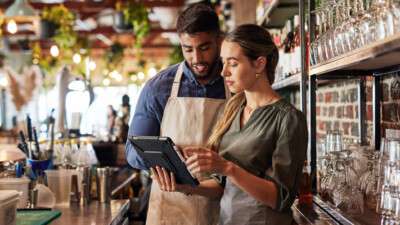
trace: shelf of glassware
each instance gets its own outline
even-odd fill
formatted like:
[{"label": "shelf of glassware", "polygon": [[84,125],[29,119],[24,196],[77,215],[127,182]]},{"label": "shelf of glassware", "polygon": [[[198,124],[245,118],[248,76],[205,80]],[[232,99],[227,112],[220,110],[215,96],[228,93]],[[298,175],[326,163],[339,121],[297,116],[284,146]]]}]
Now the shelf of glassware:
[{"label": "shelf of glassware", "polygon": [[339,70],[376,70],[400,64],[400,33],[382,40],[379,40],[362,47],[325,61],[312,66],[311,66],[309,75],[316,75],[323,74],[334,71]]},{"label": "shelf of glassware", "polygon": [[282,89],[286,87],[293,86],[298,86],[300,85],[301,77],[301,73],[298,73],[296,74],[284,79],[273,83],[272,87],[274,90],[278,90]]}]

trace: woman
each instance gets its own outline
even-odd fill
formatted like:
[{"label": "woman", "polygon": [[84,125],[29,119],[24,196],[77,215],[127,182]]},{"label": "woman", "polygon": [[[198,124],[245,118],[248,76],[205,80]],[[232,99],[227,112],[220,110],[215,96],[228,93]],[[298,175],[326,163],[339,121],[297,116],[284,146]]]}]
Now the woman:
[{"label": "woman", "polygon": [[224,65],[222,73],[230,89],[235,95],[227,104],[217,123],[209,140],[206,149],[198,147],[189,147],[184,149],[187,165],[192,174],[206,173],[213,174],[213,179],[201,182],[199,186],[179,185],[175,183],[174,173],[169,174],[164,168],[152,168],[153,177],[158,183],[161,189],[167,191],[179,191],[188,195],[195,194],[212,197],[222,197],[220,204],[219,224],[291,224],[293,220],[291,207],[296,195],[307,147],[307,128],[305,116],[293,106],[277,94],[271,87],[274,80],[275,70],[278,60],[278,51],[268,31],[256,25],[242,25],[227,35],[222,45],[221,56]]}]

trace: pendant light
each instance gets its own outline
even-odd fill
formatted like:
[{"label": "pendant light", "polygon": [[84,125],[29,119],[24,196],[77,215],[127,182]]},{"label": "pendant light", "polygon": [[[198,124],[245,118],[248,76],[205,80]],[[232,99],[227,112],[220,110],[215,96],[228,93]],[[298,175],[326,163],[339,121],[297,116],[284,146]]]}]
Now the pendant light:
[{"label": "pendant light", "polygon": [[31,22],[39,19],[39,17],[35,10],[32,6],[27,3],[27,0],[15,0],[13,4],[5,11],[4,15],[4,19],[12,19],[18,22]]}]

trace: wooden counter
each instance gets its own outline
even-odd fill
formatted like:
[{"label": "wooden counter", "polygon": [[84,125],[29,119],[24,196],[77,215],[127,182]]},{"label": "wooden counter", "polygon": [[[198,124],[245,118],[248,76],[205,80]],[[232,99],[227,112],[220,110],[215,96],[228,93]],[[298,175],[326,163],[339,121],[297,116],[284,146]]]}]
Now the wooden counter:
[{"label": "wooden counter", "polygon": [[328,202],[323,201],[317,196],[313,196],[313,202],[300,202],[296,199],[292,207],[294,218],[298,224],[306,224],[329,225],[335,224],[352,225],[379,225],[380,223],[381,216],[374,211],[364,208],[364,215],[355,215],[351,216],[344,213],[339,209],[332,204]]},{"label": "wooden counter", "polygon": [[72,201],[70,207],[55,207],[54,210],[59,210],[62,212],[61,216],[52,221],[49,225],[90,225],[94,224],[99,225],[120,225],[122,224],[127,225],[128,223],[127,213],[130,206],[130,202],[127,198],[126,200],[113,200],[109,203],[101,203],[97,201],[92,201],[90,205],[86,206],[82,206]]}]

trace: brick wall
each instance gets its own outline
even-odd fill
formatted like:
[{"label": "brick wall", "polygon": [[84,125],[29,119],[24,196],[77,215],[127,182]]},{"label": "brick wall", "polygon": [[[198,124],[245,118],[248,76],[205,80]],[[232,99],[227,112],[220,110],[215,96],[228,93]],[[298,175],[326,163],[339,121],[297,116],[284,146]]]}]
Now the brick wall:
[{"label": "brick wall", "polygon": [[[325,138],[327,130],[337,129],[342,130],[345,138],[359,138],[358,121],[358,87],[357,80],[348,80],[337,82],[326,85],[318,85],[316,99],[317,138]],[[381,127],[382,133],[386,128],[395,129],[400,129],[400,74],[393,74],[382,77],[381,88],[382,92],[381,97],[381,116],[382,120]],[[367,77],[365,90],[363,90],[366,96],[366,139],[367,145],[372,145],[373,135],[373,121],[372,92],[373,83],[371,77]],[[300,104],[300,95],[299,91],[282,91],[278,93],[289,99],[298,109]]]},{"label": "brick wall", "polygon": [[396,73],[398,74],[393,74],[385,77],[382,83],[381,110],[381,116],[382,120],[381,129],[383,135],[385,129],[400,129],[400,73]]}]

